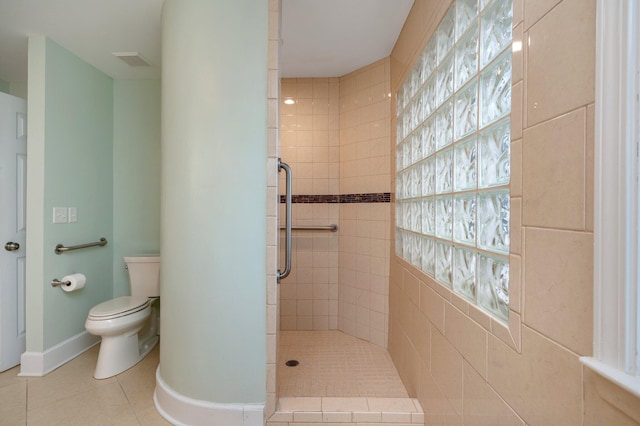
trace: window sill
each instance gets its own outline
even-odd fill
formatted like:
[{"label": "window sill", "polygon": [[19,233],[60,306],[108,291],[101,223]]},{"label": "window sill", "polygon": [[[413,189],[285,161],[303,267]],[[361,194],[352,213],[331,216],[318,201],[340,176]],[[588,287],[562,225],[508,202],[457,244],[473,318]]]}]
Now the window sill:
[{"label": "window sill", "polygon": [[580,362],[598,374],[619,386],[640,399],[640,376],[632,376],[599,361],[591,357],[580,357]]}]

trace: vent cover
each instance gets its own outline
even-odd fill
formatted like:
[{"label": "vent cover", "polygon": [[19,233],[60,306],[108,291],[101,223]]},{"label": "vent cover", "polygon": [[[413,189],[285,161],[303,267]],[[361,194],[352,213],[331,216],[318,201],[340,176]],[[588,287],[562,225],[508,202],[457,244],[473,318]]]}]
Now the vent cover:
[{"label": "vent cover", "polygon": [[112,52],[113,55],[117,57],[130,66],[135,67],[146,66],[150,66],[150,63],[144,58],[143,58],[141,54],[137,52]]}]

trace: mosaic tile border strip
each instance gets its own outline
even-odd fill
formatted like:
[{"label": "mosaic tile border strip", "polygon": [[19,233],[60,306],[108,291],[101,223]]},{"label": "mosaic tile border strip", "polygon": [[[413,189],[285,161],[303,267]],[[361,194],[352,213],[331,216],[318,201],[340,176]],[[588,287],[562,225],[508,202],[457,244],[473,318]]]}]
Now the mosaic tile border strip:
[{"label": "mosaic tile border strip", "polygon": [[[385,193],[346,194],[336,195],[292,195],[292,203],[306,203],[310,204],[323,203],[335,204],[358,203],[387,203],[391,202],[391,195],[390,191]],[[280,203],[285,203],[285,195],[280,195]]]}]

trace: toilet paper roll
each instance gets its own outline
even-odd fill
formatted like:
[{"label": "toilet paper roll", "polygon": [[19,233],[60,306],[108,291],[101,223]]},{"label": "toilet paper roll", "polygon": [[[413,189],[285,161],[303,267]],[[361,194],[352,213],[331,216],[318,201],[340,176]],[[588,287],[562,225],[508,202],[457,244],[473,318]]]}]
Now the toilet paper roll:
[{"label": "toilet paper roll", "polygon": [[81,273],[77,273],[65,276],[61,280],[62,282],[66,282],[70,283],[61,285],[62,289],[66,292],[70,292],[81,289],[83,288],[86,282],[86,277]]}]

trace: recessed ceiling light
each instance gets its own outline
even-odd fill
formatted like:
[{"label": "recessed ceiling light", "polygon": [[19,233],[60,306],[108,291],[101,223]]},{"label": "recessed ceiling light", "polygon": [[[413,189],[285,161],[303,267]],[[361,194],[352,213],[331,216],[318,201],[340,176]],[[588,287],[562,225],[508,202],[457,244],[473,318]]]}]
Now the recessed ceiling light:
[{"label": "recessed ceiling light", "polygon": [[292,98],[288,98],[284,100],[284,103],[287,105],[291,105],[295,104],[295,100],[291,99]]}]

